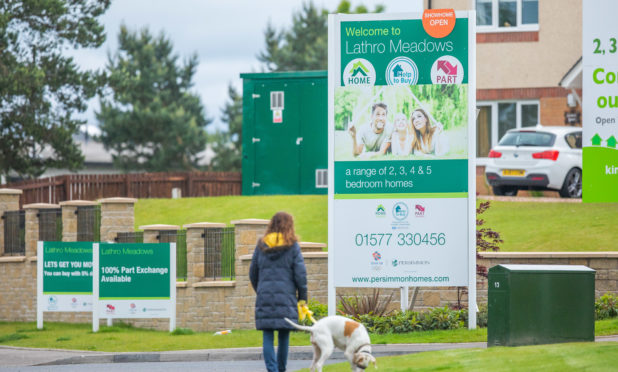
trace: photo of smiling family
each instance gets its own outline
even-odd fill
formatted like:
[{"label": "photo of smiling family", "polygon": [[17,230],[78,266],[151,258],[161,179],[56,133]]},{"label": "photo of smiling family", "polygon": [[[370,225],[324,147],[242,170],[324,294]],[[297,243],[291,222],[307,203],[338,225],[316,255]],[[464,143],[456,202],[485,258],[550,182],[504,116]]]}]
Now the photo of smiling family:
[{"label": "photo of smiling family", "polygon": [[384,160],[393,159],[402,160],[425,159],[456,159],[467,158],[467,124],[468,120],[467,101],[468,85],[414,85],[410,86],[338,87],[335,93],[335,161],[364,160]]}]

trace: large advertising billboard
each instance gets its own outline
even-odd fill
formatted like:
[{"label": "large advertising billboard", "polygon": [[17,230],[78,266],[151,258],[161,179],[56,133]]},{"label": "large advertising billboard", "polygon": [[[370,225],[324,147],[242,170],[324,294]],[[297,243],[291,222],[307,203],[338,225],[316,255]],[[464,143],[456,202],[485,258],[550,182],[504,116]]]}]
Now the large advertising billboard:
[{"label": "large advertising billboard", "polygon": [[473,281],[475,260],[474,250],[475,176],[474,152],[475,88],[475,26],[473,12],[456,12],[452,10],[427,10],[422,14],[335,15],[330,18],[329,62],[329,172],[329,255],[332,287],[466,286]]}]

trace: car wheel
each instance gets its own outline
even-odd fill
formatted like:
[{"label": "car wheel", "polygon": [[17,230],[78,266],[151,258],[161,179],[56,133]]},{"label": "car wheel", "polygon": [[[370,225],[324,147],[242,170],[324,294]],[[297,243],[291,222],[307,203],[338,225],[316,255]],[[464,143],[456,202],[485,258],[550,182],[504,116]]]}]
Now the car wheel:
[{"label": "car wheel", "polygon": [[492,188],[494,195],[499,196],[516,196],[518,191],[517,187],[509,186],[493,186]]},{"label": "car wheel", "polygon": [[566,198],[582,198],[582,173],[580,169],[574,168],[568,172],[561,189],[559,192],[560,196]]}]

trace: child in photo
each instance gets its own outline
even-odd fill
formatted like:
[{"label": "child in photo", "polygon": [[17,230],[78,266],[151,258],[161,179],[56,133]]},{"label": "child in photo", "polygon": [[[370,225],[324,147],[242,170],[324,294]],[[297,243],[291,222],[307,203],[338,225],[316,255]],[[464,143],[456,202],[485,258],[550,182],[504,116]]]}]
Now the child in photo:
[{"label": "child in photo", "polygon": [[409,123],[407,119],[405,114],[401,113],[397,113],[394,118],[394,129],[391,140],[391,150],[393,155],[400,156],[406,156],[412,154],[412,147],[414,138],[412,134],[408,130]]}]

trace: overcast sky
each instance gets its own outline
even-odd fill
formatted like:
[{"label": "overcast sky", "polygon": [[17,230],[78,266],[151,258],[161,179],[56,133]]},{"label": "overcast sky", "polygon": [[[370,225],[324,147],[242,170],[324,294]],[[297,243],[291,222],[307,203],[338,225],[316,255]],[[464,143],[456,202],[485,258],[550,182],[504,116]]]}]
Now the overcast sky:
[{"label": "overcast sky", "polygon": [[[163,31],[174,45],[174,53],[180,56],[180,60],[196,52],[199,63],[194,79],[194,89],[201,97],[210,118],[214,119],[210,129],[221,128],[220,111],[227,98],[227,87],[230,82],[241,91],[242,83],[239,74],[245,72],[257,72],[262,70],[256,56],[264,47],[263,32],[269,21],[279,29],[290,26],[293,12],[300,11],[304,0],[227,0],[223,1],[205,0],[112,0],[111,6],[102,18],[107,35],[107,41],[103,46],[95,50],[83,50],[73,53],[78,64],[84,68],[92,69],[103,68],[107,60],[107,54],[117,50],[117,36],[121,23],[126,24],[130,30],[137,30],[147,26],[155,36]],[[422,0],[368,0],[356,1],[352,0],[352,6],[363,4],[371,10],[378,4],[384,4],[388,13],[397,13],[415,11],[421,8]],[[319,8],[335,9],[340,0],[314,0],[314,4]],[[92,111],[98,108],[98,99],[91,101],[89,113],[85,114],[89,124],[97,124]]]}]

